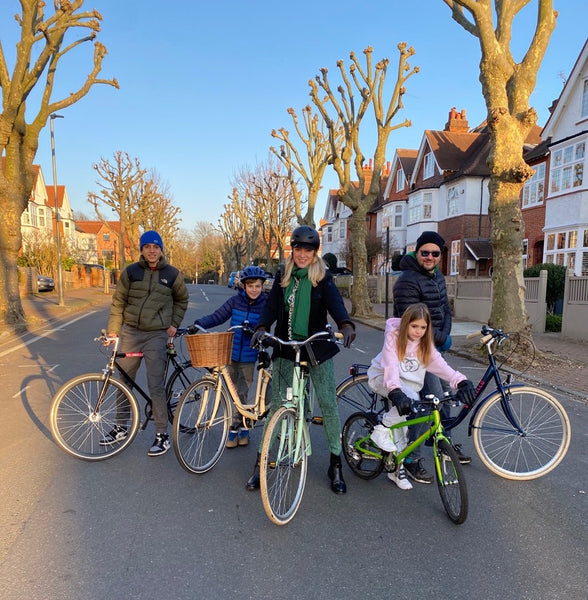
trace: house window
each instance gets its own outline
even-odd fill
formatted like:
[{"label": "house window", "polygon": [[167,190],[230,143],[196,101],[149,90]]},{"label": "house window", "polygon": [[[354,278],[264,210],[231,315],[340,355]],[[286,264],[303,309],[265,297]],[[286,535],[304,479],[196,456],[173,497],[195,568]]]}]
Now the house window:
[{"label": "house window", "polygon": [[544,199],[545,173],[545,164],[541,164],[536,166],[535,174],[530,179],[525,182],[523,189],[523,198],[522,207],[525,208],[537,205],[542,204]]},{"label": "house window", "polygon": [[434,156],[432,152],[430,152],[425,155],[424,168],[424,173],[423,178],[426,179],[432,177],[434,174]]},{"label": "house window", "polygon": [[425,220],[430,220],[432,216],[432,192],[424,192],[422,195],[418,194],[411,198],[409,198],[409,223],[414,223]]},{"label": "house window", "polygon": [[344,219],[339,222],[339,239],[344,239],[346,238],[346,234],[347,226],[346,228],[347,223]]},{"label": "house window", "polygon": [[524,239],[523,242],[523,257],[522,255],[523,261],[523,269],[527,269],[528,253],[528,239]]},{"label": "house window", "polygon": [[103,241],[110,241],[110,233],[104,233],[103,236]]},{"label": "house window", "polygon": [[41,228],[45,228],[46,226],[45,214],[45,210],[43,207],[39,207],[38,210],[38,219],[39,227]]},{"label": "house window", "polygon": [[458,190],[457,186],[453,186],[447,189],[447,215],[449,216],[458,215]]},{"label": "house window", "polygon": [[459,274],[459,262],[460,252],[461,240],[453,240],[451,243],[450,271],[450,275],[455,275]]},{"label": "house window", "polygon": [[330,243],[333,241],[333,237],[332,226],[330,225],[326,227],[325,234],[326,240],[324,240],[328,243]]},{"label": "house window", "polygon": [[399,192],[403,191],[405,187],[406,183],[406,179],[404,173],[402,169],[397,170],[396,185],[396,191]]},{"label": "house window", "polygon": [[[555,233],[549,233],[547,236],[545,254],[545,262],[551,264],[556,264],[568,267],[574,269],[576,262],[578,246],[578,230],[570,230],[568,231],[562,231]],[[584,248],[588,243],[587,232],[584,230]]]},{"label": "house window", "polygon": [[30,214],[28,208],[24,211],[23,211],[21,219],[23,225],[30,225]]},{"label": "house window", "polygon": [[574,188],[579,187],[583,185],[583,175],[585,155],[585,141],[570,145],[555,151],[553,155],[551,174],[551,186],[550,191],[553,193],[562,192]]},{"label": "house window", "polygon": [[394,228],[398,229],[403,227],[403,206],[400,204],[396,204],[394,207]]},{"label": "house window", "polygon": [[588,117],[588,80],[587,78],[584,82],[582,99],[581,110],[581,118],[584,118]]}]

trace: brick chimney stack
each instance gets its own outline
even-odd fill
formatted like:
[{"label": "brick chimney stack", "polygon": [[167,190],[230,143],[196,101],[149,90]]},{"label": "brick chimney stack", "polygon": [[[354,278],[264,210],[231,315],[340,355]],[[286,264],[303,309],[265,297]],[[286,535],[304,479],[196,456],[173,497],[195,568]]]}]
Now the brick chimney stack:
[{"label": "brick chimney stack", "polygon": [[466,118],[466,112],[464,108],[459,114],[453,106],[451,110],[449,113],[448,121],[445,126],[445,131],[454,132],[468,132],[469,130],[468,122]]}]

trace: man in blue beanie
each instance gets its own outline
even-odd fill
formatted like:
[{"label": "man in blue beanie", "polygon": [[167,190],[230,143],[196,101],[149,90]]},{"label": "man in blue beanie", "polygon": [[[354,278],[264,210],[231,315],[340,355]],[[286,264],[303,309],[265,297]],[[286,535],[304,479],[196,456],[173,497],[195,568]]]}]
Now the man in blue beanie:
[{"label": "man in blue beanie", "polygon": [[[399,265],[402,272],[395,283],[393,290],[393,309],[394,317],[401,318],[407,307],[416,303],[425,303],[430,311],[435,346],[442,353],[451,347],[452,314],[447,294],[444,275],[439,268],[445,244],[444,240],[436,231],[425,231],[417,238],[415,250],[403,256]],[[405,469],[408,476],[419,483],[432,483],[433,478],[425,469],[421,455],[421,446],[405,459]],[[421,399],[431,393],[439,397],[443,396],[443,387],[440,379],[431,373],[427,373],[421,393]],[[409,438],[411,442],[421,435],[427,425],[425,427],[417,426],[409,427]],[[462,454],[460,445],[455,445],[461,464],[468,464],[472,459]]]},{"label": "man in blue beanie", "polygon": [[[147,455],[156,456],[164,454],[170,447],[169,436],[167,432],[167,414],[165,385],[166,345],[169,338],[174,336],[181,323],[188,305],[189,296],[182,273],[168,263],[163,254],[163,241],[157,231],[147,231],[140,236],[141,257],[138,262],[129,265],[122,271],[113,296],[107,330],[109,337],[120,337],[120,352],[143,352],[148,386],[151,399],[156,438]],[[127,436],[127,425],[122,414],[112,430],[99,443],[103,445],[116,444]],[[134,380],[142,358],[125,358],[119,361],[122,367]]]}]

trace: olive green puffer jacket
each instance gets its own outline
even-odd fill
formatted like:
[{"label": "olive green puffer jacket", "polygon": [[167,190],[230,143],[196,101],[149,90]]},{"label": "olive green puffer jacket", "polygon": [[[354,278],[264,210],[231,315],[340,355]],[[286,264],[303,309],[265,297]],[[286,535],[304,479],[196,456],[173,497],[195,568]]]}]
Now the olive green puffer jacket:
[{"label": "olive green puffer jacket", "polygon": [[170,265],[162,255],[154,270],[150,269],[143,257],[136,263],[129,265],[123,270],[113,295],[107,331],[111,333],[119,332],[123,324],[145,331],[167,330],[172,325],[177,328],[181,323],[188,305],[189,295],[182,275],[178,269]]}]

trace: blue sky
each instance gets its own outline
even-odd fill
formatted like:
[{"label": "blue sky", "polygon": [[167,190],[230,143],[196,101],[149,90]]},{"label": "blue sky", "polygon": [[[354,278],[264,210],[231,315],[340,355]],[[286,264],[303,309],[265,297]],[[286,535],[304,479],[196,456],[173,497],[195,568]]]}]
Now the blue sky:
[{"label": "blue sky", "polygon": [[[388,57],[391,61],[388,89],[393,85],[398,42],[405,41],[417,51],[411,62],[421,70],[409,80],[399,121],[409,118],[414,125],[392,133],[387,152],[391,159],[395,148],[418,148],[423,130],[444,128],[450,108],[465,109],[470,127],[485,119],[485,107],[478,79],[479,42],[451,19],[449,8],[440,0],[389,0],[322,2],[302,0],[295,3],[255,0],[168,2],[149,0],[86,0],[86,8],[97,8],[103,16],[101,39],[108,49],[101,76],[118,78],[121,90],[96,85],[82,101],[60,113],[65,117],[55,121],[55,132],[58,184],[66,184],[73,209],[92,215],[86,193],[99,190],[92,164],[121,150],[139,158],[144,168],[155,168],[163,180],[168,182],[175,204],[181,208],[184,228],[191,229],[199,220],[216,224],[231,191],[230,180],[238,171],[266,160],[270,146],[277,142],[270,135],[272,128],[292,128],[287,108],[293,106],[297,112],[310,101],[308,81],[326,66],[335,82],[337,59],[348,60],[350,50],[360,54],[366,46],[374,47],[374,59]],[[574,0],[553,0],[560,15],[531,100],[543,125],[547,118],[549,105],[559,94],[587,37],[588,4]],[[88,44],[70,56],[58,72],[57,86],[60,96],[76,89],[90,68],[92,47]],[[7,55],[17,28],[10,18],[19,10],[17,0],[10,0],[0,19],[0,38]],[[527,48],[535,18],[535,0],[517,23],[515,54]],[[48,125],[41,137],[36,162],[41,164],[48,185],[53,183]],[[328,188],[337,185],[333,173],[328,171],[315,216],[322,217]],[[368,133],[362,150],[367,157],[374,149]],[[372,127],[372,119],[366,117],[363,125]]]}]

